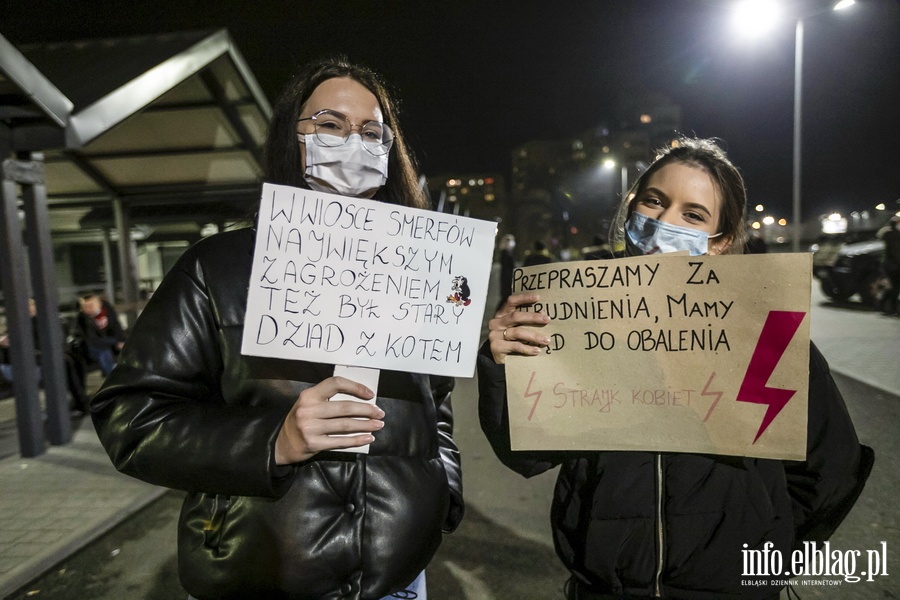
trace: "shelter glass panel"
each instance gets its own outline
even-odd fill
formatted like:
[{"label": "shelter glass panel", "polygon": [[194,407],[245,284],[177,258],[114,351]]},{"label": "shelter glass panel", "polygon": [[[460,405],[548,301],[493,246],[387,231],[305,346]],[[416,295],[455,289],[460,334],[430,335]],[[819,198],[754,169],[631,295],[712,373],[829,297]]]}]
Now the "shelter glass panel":
[{"label": "shelter glass panel", "polygon": [[240,117],[245,126],[257,144],[261,146],[264,144],[268,123],[256,104],[252,105],[246,105],[239,108]]},{"label": "shelter glass panel", "polygon": [[151,106],[158,107],[170,105],[181,105],[193,103],[208,103],[214,101],[208,90],[198,76],[190,77],[167,92],[153,103]]},{"label": "shelter glass panel", "polygon": [[114,129],[102,135],[86,146],[85,150],[87,154],[124,152],[154,151],[173,149],[198,148],[228,148],[236,145],[237,138],[225,115],[216,107],[155,110],[149,110],[127,119]]},{"label": "shelter glass panel", "polygon": [[56,161],[48,159],[45,163],[45,178],[48,195],[57,196],[70,194],[93,194],[104,193],[104,189],[72,163],[66,160],[62,161]]},{"label": "shelter glass panel", "polygon": [[213,63],[211,69],[213,73],[220,82],[225,92],[225,96],[229,101],[252,100],[250,93],[243,80],[231,60],[228,56],[222,56]]},{"label": "shelter glass panel", "polygon": [[214,152],[175,156],[164,155],[96,160],[94,164],[117,186],[135,186],[158,185],[177,183],[205,183],[209,184],[254,182],[259,178],[259,169],[253,157],[246,151],[234,151],[232,152]]}]

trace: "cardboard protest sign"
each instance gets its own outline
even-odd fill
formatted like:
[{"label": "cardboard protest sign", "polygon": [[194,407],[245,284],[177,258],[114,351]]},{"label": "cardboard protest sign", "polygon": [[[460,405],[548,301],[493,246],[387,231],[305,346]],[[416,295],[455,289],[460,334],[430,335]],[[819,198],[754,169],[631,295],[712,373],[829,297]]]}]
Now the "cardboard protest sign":
[{"label": "cardboard protest sign", "polygon": [[515,450],[629,450],[691,452],[787,459],[804,459],[806,450],[811,254],[759,254],[726,256],[646,256],[614,260],[559,263],[519,269],[514,272],[514,291],[538,292],[541,301],[527,309],[545,313],[553,319],[542,331],[552,339],[548,349],[536,357],[508,356],[506,370],[511,443]]},{"label": "cardboard protest sign", "polygon": [[262,195],[241,352],[249,355],[454,376],[472,377],[488,286],[496,223],[279,185],[264,184]]}]

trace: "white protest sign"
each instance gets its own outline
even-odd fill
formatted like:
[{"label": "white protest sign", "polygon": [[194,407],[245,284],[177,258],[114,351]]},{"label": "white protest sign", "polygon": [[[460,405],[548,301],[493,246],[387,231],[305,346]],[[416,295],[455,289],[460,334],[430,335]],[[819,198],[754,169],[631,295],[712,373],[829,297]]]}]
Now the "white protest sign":
[{"label": "white protest sign", "polygon": [[242,343],[242,354],[470,378],[473,374],[492,261],[496,223],[273,184],[264,184],[262,195]]},{"label": "white protest sign", "polygon": [[525,310],[541,311],[553,320],[541,331],[552,340],[541,356],[508,356],[506,363],[511,446],[516,450],[629,450],[689,452],[803,460],[806,450],[811,255],[798,253],[719,256],[682,256],[658,255],[610,260],[550,264],[515,270],[513,290],[539,293],[541,301]]}]

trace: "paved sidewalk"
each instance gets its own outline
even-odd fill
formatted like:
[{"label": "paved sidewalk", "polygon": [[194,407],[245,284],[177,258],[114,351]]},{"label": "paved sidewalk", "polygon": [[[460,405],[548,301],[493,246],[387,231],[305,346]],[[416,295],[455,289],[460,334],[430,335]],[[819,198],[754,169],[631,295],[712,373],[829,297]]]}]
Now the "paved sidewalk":
[{"label": "paved sidewalk", "polygon": [[824,355],[833,371],[891,394],[900,394],[900,318],[890,317],[866,309],[857,303],[834,304],[821,293],[817,280],[813,280],[811,303],[811,320],[810,337]]},{"label": "paved sidewalk", "polygon": [[120,523],[136,511],[159,497],[165,490],[119,474],[114,468],[101,446],[89,419],[81,419],[71,443],[64,446],[51,446],[43,456],[29,459],[10,457],[0,461],[0,582],[0,598],[6,597],[60,561]]},{"label": "paved sidewalk", "polygon": [[[24,459],[14,456],[0,460],[0,598],[4,598],[82,547],[125,520],[139,509],[161,496],[166,491],[117,473],[100,445],[89,419],[83,418],[75,429],[73,442],[65,446],[51,447],[40,458]],[[900,347],[900,319],[885,317],[850,304],[837,307],[825,300],[815,284],[812,295],[811,337],[820,348],[834,371],[893,394],[900,392],[900,371],[897,367]],[[469,501],[493,517],[490,499],[479,496],[477,489],[471,488]],[[2,401],[6,413],[12,399]]]}]

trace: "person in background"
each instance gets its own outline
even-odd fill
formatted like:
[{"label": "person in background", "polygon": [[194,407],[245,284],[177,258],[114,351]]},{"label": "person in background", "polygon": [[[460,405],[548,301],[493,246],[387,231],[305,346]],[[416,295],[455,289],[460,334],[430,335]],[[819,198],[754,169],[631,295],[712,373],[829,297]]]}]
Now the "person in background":
[{"label": "person in background", "polygon": [[609,244],[604,237],[598,234],[593,236],[592,244],[581,249],[582,260],[604,260],[613,258],[614,256],[613,252]]},{"label": "person in background", "polygon": [[515,258],[514,251],[516,244],[515,236],[511,234],[506,234],[501,239],[499,245],[499,261],[500,265],[499,284],[500,299],[498,304],[498,308],[503,305],[512,290],[513,272],[515,266]]},{"label": "person in background", "polygon": [[885,247],[884,255],[882,261],[882,269],[889,282],[889,288],[885,291],[880,303],[882,312],[887,315],[900,316],[900,306],[898,306],[898,296],[900,296],[900,216],[895,215],[888,223],[882,237]]},{"label": "person in background", "polygon": [[[255,228],[244,228],[209,236],[186,251],[155,292],[135,324],[117,366],[91,402],[92,416],[101,441],[118,470],[149,482],[187,492],[178,528],[179,574],[183,587],[197,599],[283,598],[296,600],[426,598],[425,568],[441,544],[442,532],[453,532],[463,515],[462,483],[459,452],[452,436],[451,378],[381,370],[376,403],[329,399],[340,393],[364,400],[373,400],[373,389],[334,374],[334,365],[241,355],[241,344],[256,233]],[[264,181],[420,209],[428,209],[413,158],[400,129],[395,103],[379,76],[368,69],[338,58],[310,64],[297,74],[276,103],[265,146]],[[334,451],[368,445],[368,454]]]},{"label": "person in background", "polygon": [[530,266],[550,263],[553,262],[553,258],[546,246],[541,240],[534,240],[532,250],[526,252],[523,262],[523,266]]},{"label": "person in background", "polygon": [[89,360],[98,364],[104,376],[108,376],[115,366],[116,362],[116,356],[123,348],[126,335],[113,306],[96,293],[88,293],[81,296],[79,301],[80,309],[77,319],[77,327],[82,336],[87,354]]},{"label": "person in background", "polygon": [[[85,369],[83,359],[74,352],[68,346],[64,349],[63,356],[70,409],[74,416],[79,416],[87,410],[88,398],[85,391]],[[35,352],[35,381],[37,385],[43,385],[42,356],[37,317],[37,306],[34,298],[29,298],[29,312]],[[14,375],[9,354],[10,338],[7,333],[0,337],[0,378],[9,384],[13,383]],[[65,336],[67,328],[64,321],[60,318],[60,326]]]},{"label": "person in background", "polygon": [[[36,363],[34,377],[35,384],[39,384],[42,378],[42,373],[40,365],[40,355],[41,357],[38,331],[36,302],[33,298],[29,298],[28,303],[28,308],[29,312],[35,351],[35,359]],[[14,381],[14,377],[9,349],[11,341],[8,333],[4,333],[0,338],[0,378],[11,385]]]},{"label": "person in background", "polygon": [[[550,519],[557,553],[571,574],[565,590],[568,600],[668,598],[685,600],[731,598],[777,600],[782,585],[771,578],[755,580],[752,587],[743,586],[743,549],[761,550],[766,543],[786,557],[803,541],[824,541],[836,530],[859,496],[875,459],[871,449],[860,444],[841,395],[819,350],[810,345],[808,435],[806,461],[791,461],[671,452],[528,452],[511,450],[504,364],[508,355],[536,356],[551,342],[540,330],[550,319],[541,313],[514,310],[540,300],[536,294],[515,293],[489,323],[489,335],[478,356],[479,408],[481,425],[498,459],[527,478],[561,465]],[[691,255],[739,253],[743,246],[746,194],[740,174],[713,140],[681,139],[674,147],[666,148],[634,184],[620,207],[612,236],[622,238],[628,255],[686,251]]]}]

